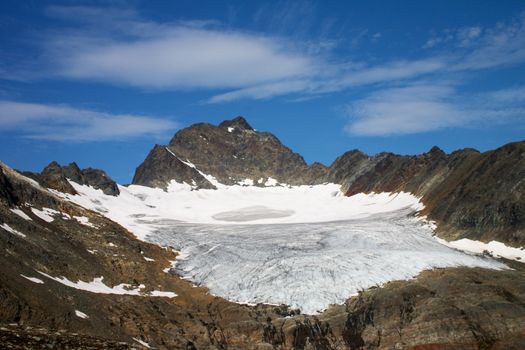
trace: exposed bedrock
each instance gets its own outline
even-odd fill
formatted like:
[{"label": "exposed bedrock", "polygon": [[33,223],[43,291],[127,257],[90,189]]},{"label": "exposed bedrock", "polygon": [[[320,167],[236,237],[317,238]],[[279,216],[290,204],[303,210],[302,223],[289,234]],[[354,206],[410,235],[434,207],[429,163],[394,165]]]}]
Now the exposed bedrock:
[{"label": "exposed bedrock", "polygon": [[515,246],[525,246],[525,141],[511,143],[492,151],[481,153],[472,149],[464,149],[447,154],[437,147],[422,155],[408,156],[386,153],[370,156],[356,150],[349,151],[339,157],[328,167],[318,163],[307,165],[302,157],[285,146],[272,133],[255,131],[244,118],[239,117],[223,122],[217,126],[203,123],[196,124],[178,131],[167,146],[156,145],[136,172],[132,183],[154,187],[166,188],[170,180],[187,183],[197,188],[216,188],[207,175],[211,175],[222,184],[233,185],[249,178],[258,186],[265,186],[270,177],[280,183],[295,185],[308,185],[330,182],[339,183],[347,196],[362,192],[389,192],[406,191],[421,197],[426,207],[423,213],[438,223],[438,234],[448,239],[467,238],[486,241],[496,240]]},{"label": "exposed bedrock", "polygon": [[176,133],[167,146],[156,145],[147,157],[143,164],[138,167],[133,180],[134,184],[165,188],[170,179],[191,184],[195,182],[200,188],[212,188],[212,184],[206,181],[191,165],[205,174],[214,176],[220,183],[230,185],[249,179],[253,180],[255,185],[264,185],[269,178],[275,179],[279,182],[293,185],[321,183],[326,172],[326,167],[319,164],[308,166],[301,156],[282,144],[272,133],[255,131],[244,118],[239,117],[226,121],[217,126],[205,123],[195,124]]},{"label": "exposed bedrock", "polygon": [[33,179],[39,183],[44,187],[54,189],[63,193],[76,194],[75,190],[67,180],[70,180],[82,185],[87,185],[101,190],[108,195],[118,196],[120,192],[117,185],[103,170],[90,168],[80,169],[77,164],[73,162],[66,166],[60,166],[56,161],[52,161],[49,165],[45,167],[41,173],[23,172],[24,175]]},{"label": "exposed bedrock", "polygon": [[371,157],[366,157],[357,151],[349,152],[336,160],[331,166],[329,175],[333,181],[340,183],[348,196],[361,192],[406,191],[421,197],[425,205],[424,214],[438,222],[438,233],[449,239],[467,238],[484,241],[497,240],[516,246],[525,246],[525,142],[515,142],[494,150],[483,153],[470,149],[459,150],[447,155],[437,148],[419,156],[402,156],[386,153]]}]

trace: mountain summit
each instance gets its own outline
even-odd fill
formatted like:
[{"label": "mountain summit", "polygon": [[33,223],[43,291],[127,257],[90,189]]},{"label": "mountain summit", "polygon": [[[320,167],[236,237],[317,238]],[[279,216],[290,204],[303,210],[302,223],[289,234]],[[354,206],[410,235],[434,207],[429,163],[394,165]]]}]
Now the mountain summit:
[{"label": "mountain summit", "polygon": [[238,116],[233,119],[229,120],[226,120],[219,124],[219,127],[228,128],[232,128],[242,130],[249,130],[254,131],[254,130],[246,120],[243,116]]},{"label": "mountain summit", "polygon": [[525,206],[523,202],[525,167],[525,142],[511,143],[496,150],[483,153],[470,149],[458,150],[448,155],[437,146],[422,154],[411,156],[401,155],[385,152],[371,157],[357,150],[350,151],[337,158],[328,168],[316,162],[309,167],[302,157],[284,145],[271,133],[257,131],[241,116],[224,121],[217,126],[205,123],[195,124],[176,133],[167,146],[156,145],[136,171],[133,183],[153,187],[167,188],[171,180],[191,185],[196,189],[214,189],[218,183],[226,185],[234,184],[264,186],[280,184],[297,185],[311,185],[329,182],[341,185],[341,190],[348,196],[360,193],[381,192],[408,192],[420,197],[425,206],[425,214],[438,223],[438,232],[450,239],[468,238],[488,241],[495,239],[518,247],[525,243]]},{"label": "mountain summit", "polygon": [[317,164],[309,167],[301,156],[282,144],[272,133],[255,131],[243,117],[237,117],[233,119],[224,121],[217,126],[205,123],[195,124],[176,133],[168,145],[164,146],[156,145],[144,161],[137,169],[133,180],[134,184],[165,188],[171,180],[188,183],[199,188],[215,188],[214,180],[223,184],[230,185],[241,183],[263,186],[272,183],[284,183],[294,185],[319,183],[326,172],[326,168]]}]

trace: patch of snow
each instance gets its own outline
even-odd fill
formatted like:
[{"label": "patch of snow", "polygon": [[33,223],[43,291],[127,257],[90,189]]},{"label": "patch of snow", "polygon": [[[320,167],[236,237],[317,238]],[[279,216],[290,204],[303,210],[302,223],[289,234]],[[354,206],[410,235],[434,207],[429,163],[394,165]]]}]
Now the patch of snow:
[{"label": "patch of snow", "polygon": [[54,221],[54,216],[60,213],[60,212],[50,208],[45,208],[45,207],[40,210],[35,208],[31,208],[31,211],[37,216],[43,220],[47,222],[51,222]]},{"label": "patch of snow", "polygon": [[254,185],[254,181],[251,179],[245,179],[240,181],[239,180],[238,185],[243,186],[252,186]]},{"label": "patch of snow", "polygon": [[149,349],[151,349],[151,346],[147,343],[139,339],[133,337],[132,339],[141,345]]},{"label": "patch of snow", "polygon": [[33,187],[40,190],[45,190],[38,182],[30,178],[25,176],[14,170],[0,161],[0,168],[2,168],[8,175],[28,183]]},{"label": "patch of snow", "polygon": [[54,277],[40,271],[36,271],[46,277],[69,287],[94,293],[103,294],[132,295],[140,296],[163,297],[173,297],[177,296],[175,293],[171,292],[153,291],[149,293],[143,293],[142,290],[146,285],[142,284],[135,288],[129,284],[120,284],[113,287],[109,287],[102,282],[104,277],[95,278],[90,282],[79,281],[74,283],[65,277]]},{"label": "patch of snow", "polygon": [[91,250],[87,249],[88,252],[92,254],[94,254],[98,251],[96,250]]},{"label": "patch of snow", "polygon": [[215,219],[220,221],[235,222],[244,222],[258,220],[262,219],[277,218],[287,217],[293,215],[295,212],[292,210],[277,210],[265,207],[266,206],[253,206],[251,207],[241,208],[237,210],[218,213],[212,216]]},{"label": "patch of snow", "polygon": [[103,283],[103,277],[94,278],[94,280],[90,282],[86,282],[82,281],[74,282],[71,281],[65,277],[60,278],[51,276],[41,271],[36,271],[46,277],[69,287],[90,292],[94,293],[105,294],[133,295],[141,295],[140,292],[141,289],[145,288],[145,285],[141,285],[133,289],[131,285],[127,284],[120,284],[113,287],[109,287]]},{"label": "patch of snow", "polygon": [[26,279],[30,281],[38,284],[42,284],[45,282],[40,279],[35,277],[29,277],[22,274],[19,275]]},{"label": "patch of snow", "polygon": [[173,292],[160,291],[154,290],[149,293],[150,296],[158,297],[162,297],[173,298],[177,296],[177,294]]},{"label": "patch of snow", "polygon": [[95,225],[90,222],[88,217],[80,216],[73,216],[73,218],[77,220],[80,224],[94,228],[98,228]]},{"label": "patch of snow", "polygon": [[144,260],[149,261],[147,262],[151,262],[155,261],[155,259],[149,258],[144,256],[144,258],[143,256]]},{"label": "patch of snow", "polygon": [[10,209],[10,211],[16,214],[25,220],[30,221],[32,221],[32,219],[24,212],[20,209],[18,208],[14,208],[16,209]]},{"label": "patch of snow", "polygon": [[113,247],[117,247],[117,245],[113,244],[115,243],[110,242],[109,241],[108,246]]},{"label": "patch of snow", "polygon": [[82,312],[78,310],[75,310],[75,315],[80,318],[84,319],[88,319],[89,317],[89,316]]},{"label": "patch of snow", "polygon": [[203,173],[203,172],[196,168],[196,166],[188,160],[184,161],[168,148],[166,146],[166,150],[176,158],[184,164],[194,169],[209,182],[216,187],[221,185],[217,179],[214,176]]},{"label": "patch of snow", "polygon": [[264,178],[260,178],[257,182],[258,184],[262,184],[264,180]]},{"label": "patch of snow", "polygon": [[167,147],[164,148],[172,155],[184,164],[192,168],[196,168],[195,165],[188,161],[184,161],[179,157],[171,150]]},{"label": "patch of snow", "polygon": [[26,236],[26,235],[10,227],[8,224],[4,223],[5,224],[0,225],[0,228],[2,228],[7,231],[11,233],[20,237],[25,238]]},{"label": "patch of snow", "polygon": [[172,181],[166,190],[135,185],[119,186],[121,194],[117,197],[105,195],[102,191],[70,182],[79,195],[68,195],[68,199],[84,207],[98,212],[119,223],[132,232],[140,239],[144,239],[149,234],[166,225],[168,226],[177,222],[219,224],[225,224],[217,214],[238,211],[242,212],[251,207],[266,207],[267,213],[284,212],[292,214],[286,216],[262,215],[255,217],[250,221],[243,221],[238,224],[257,224],[326,222],[366,217],[381,212],[387,212],[407,207],[417,211],[423,207],[418,198],[406,193],[359,194],[351,197],[340,195],[339,186],[335,184],[328,184],[313,186],[270,187],[242,186],[238,185],[228,186],[219,184],[217,190],[192,190],[190,186]]},{"label": "patch of snow", "polygon": [[232,132],[236,129],[233,127],[228,127],[227,129],[230,134]]},{"label": "patch of snow", "polygon": [[525,250],[523,247],[519,248],[510,247],[501,242],[496,241],[492,241],[488,243],[467,239],[466,238],[454,241],[447,241],[436,236],[434,238],[440,243],[452,248],[471,253],[480,254],[488,253],[493,256],[506,258],[512,260],[516,260],[525,262]]},{"label": "patch of snow", "polygon": [[279,185],[277,180],[270,177],[269,177],[265,183],[264,185],[268,187],[275,186]]}]

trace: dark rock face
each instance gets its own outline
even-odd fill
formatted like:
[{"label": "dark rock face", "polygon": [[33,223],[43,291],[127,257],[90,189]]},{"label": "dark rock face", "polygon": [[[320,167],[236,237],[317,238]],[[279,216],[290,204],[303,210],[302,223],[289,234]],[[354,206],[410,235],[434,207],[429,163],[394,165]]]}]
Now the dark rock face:
[{"label": "dark rock face", "polygon": [[[271,133],[255,131],[244,118],[239,117],[226,121],[217,126],[201,123],[179,131],[166,147],[169,152],[161,151],[162,146],[156,146],[150,153],[143,164],[138,167],[132,183],[165,188],[167,179],[190,184],[194,181],[202,188],[213,188],[211,183],[206,184],[201,176],[196,176],[191,164],[202,173],[214,176],[220,183],[231,185],[247,179],[253,180],[255,185],[263,185],[270,177],[275,179],[279,182],[294,185],[319,183],[326,172],[326,168],[320,164],[310,167],[305,162],[302,157],[285,146]],[[177,160],[169,160],[170,155]]]},{"label": "dark rock face", "polygon": [[88,168],[81,170],[75,162],[71,163],[67,166],[61,167],[57,162],[53,161],[47,166],[44,169],[40,174],[25,172],[23,174],[35,180],[45,187],[54,189],[64,193],[76,194],[76,192],[68,181],[68,179],[81,185],[87,185],[97,189],[101,189],[105,194],[109,195],[118,196],[120,193],[118,186],[104,171],[98,169]]},{"label": "dark rock face", "polygon": [[483,153],[470,149],[460,150],[448,155],[436,147],[424,154],[416,156],[403,156],[385,153],[369,158],[358,151],[351,151],[340,157],[330,166],[328,180],[341,184],[347,196],[363,192],[389,192],[406,191],[421,197],[426,207],[423,213],[439,223],[437,232],[450,239],[468,238],[487,241],[494,239],[518,246],[525,244],[525,153],[525,141],[506,145],[496,150]]},{"label": "dark rock face", "polygon": [[76,194],[76,192],[67,179],[61,167],[57,162],[54,161],[44,168],[40,175],[41,178],[44,183],[45,187],[52,188],[65,193]]},{"label": "dark rock face", "polygon": [[[490,271],[479,269],[457,268],[422,272],[414,281],[398,281],[389,283],[383,288],[372,288],[349,300],[346,305],[347,314],[342,334],[345,343],[349,349],[521,349],[525,343],[523,327],[525,308],[523,304],[514,304],[525,297],[523,280],[514,273]],[[515,286],[511,282],[511,278],[517,278]]]},{"label": "dark rock face", "polygon": [[235,128],[239,130],[247,130],[254,131],[254,130],[246,120],[242,116],[238,116],[231,120],[226,120],[219,124],[219,127],[226,128]]},{"label": "dark rock face", "polygon": [[173,179],[179,182],[185,182],[189,184],[195,184],[198,188],[213,189],[216,187],[207,180],[194,168],[184,163],[170,152],[166,146],[155,145],[145,160],[137,169],[132,182],[135,184],[153,187],[165,188],[168,182]]},{"label": "dark rock face", "polygon": [[406,191],[422,198],[425,208],[424,214],[438,223],[438,234],[449,239],[468,238],[487,241],[494,239],[516,246],[525,245],[525,142],[512,143],[493,151],[482,153],[472,149],[459,150],[448,155],[437,147],[433,147],[429,152],[414,156],[405,156],[388,153],[369,156],[357,150],[351,150],[336,159],[330,167],[317,163],[308,166],[302,157],[285,146],[271,133],[255,131],[242,116],[223,122],[217,126],[201,123],[179,131],[166,146],[155,146],[146,159],[137,169],[132,183],[149,186],[164,188],[171,179],[187,183],[197,188],[216,188],[204,175],[211,175],[222,184],[231,185],[247,179],[253,180],[255,185],[262,185],[271,177],[282,183],[294,185],[308,185],[330,182],[340,184],[347,196],[363,192],[393,192]]},{"label": "dark rock face", "polygon": [[13,195],[13,191],[12,186],[8,178],[4,173],[4,169],[0,167],[0,201],[4,202],[6,205],[10,206],[16,203],[16,200]]},{"label": "dark rock face", "polygon": [[104,171],[97,169],[90,168],[82,169],[82,174],[83,184],[88,185],[97,189],[101,189],[105,194],[109,195],[118,196],[120,193],[117,185]]}]

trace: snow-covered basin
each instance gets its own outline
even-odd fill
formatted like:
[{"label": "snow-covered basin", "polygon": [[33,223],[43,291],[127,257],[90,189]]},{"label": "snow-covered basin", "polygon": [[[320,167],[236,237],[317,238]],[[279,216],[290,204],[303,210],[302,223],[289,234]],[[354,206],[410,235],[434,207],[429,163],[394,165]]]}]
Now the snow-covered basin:
[{"label": "snow-covered basin", "polygon": [[424,207],[417,198],[407,193],[360,194],[350,197],[343,196],[336,184],[289,187],[219,186],[218,190],[192,190],[191,186],[172,182],[167,191],[134,185],[120,188],[121,196],[107,196],[98,190],[72,183],[80,195],[62,195],[81,205],[98,211],[126,227],[140,238],[161,245],[174,247],[181,253],[174,266],[177,273],[199,285],[204,285],[214,294],[236,302],[286,304],[310,314],[317,313],[332,304],[339,304],[362,289],[394,280],[412,278],[424,269],[465,265],[500,269],[506,267],[500,261],[480,256],[469,255],[441,244],[434,239],[431,224],[414,215]]}]

